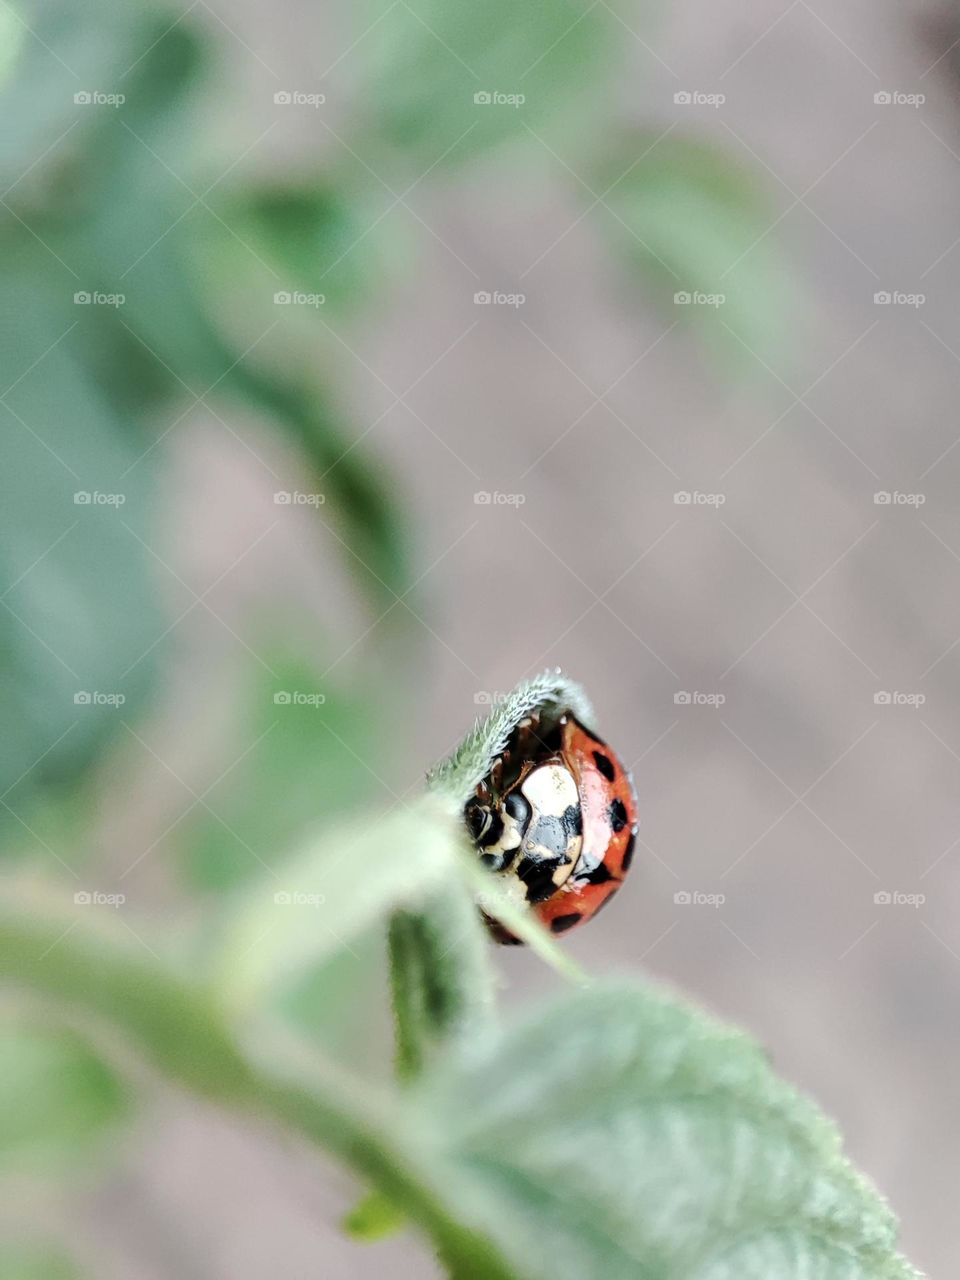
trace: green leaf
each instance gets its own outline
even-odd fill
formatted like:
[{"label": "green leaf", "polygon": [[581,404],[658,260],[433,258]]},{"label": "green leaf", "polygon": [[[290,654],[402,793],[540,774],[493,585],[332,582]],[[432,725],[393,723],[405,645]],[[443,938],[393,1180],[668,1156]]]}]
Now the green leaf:
[{"label": "green leaf", "polygon": [[445,803],[430,795],[382,817],[342,823],[328,828],[284,869],[282,881],[262,881],[246,890],[226,924],[224,945],[218,956],[217,970],[231,1003],[240,1011],[263,1005],[269,996],[295,983],[393,908],[420,902],[454,874],[459,845],[459,816]]},{"label": "green leaf", "polygon": [[280,1020],[321,1048],[325,1055],[352,1068],[360,1066],[389,1079],[389,1067],[383,1060],[382,1048],[384,1037],[379,1033],[387,1018],[388,1006],[384,980],[384,951],[382,926],[379,921],[351,940],[350,945],[325,958],[286,988],[277,991],[273,1009]]},{"label": "green leaf", "polygon": [[[194,172],[192,149],[196,126],[188,95],[204,62],[205,45],[189,25],[130,10],[97,0],[78,28],[71,8],[56,4],[46,40],[65,63],[86,69],[91,59],[73,49],[74,39],[111,51],[87,81],[126,93],[120,108],[74,105],[74,81],[47,51],[26,61],[12,83],[9,113],[37,124],[36,139],[27,155],[0,129],[0,172],[9,171],[11,183],[30,165],[30,172],[6,198],[13,211],[0,220],[5,253],[13,262],[42,239],[38,275],[51,280],[66,303],[77,290],[123,295],[122,307],[88,306],[75,338],[86,371],[117,415],[139,424],[148,420],[165,433],[187,412],[191,396],[211,395],[211,408],[232,428],[233,405],[253,406],[297,445],[313,470],[312,485],[326,494],[333,519],[341,518],[351,571],[360,564],[378,602],[393,599],[409,582],[405,545],[389,478],[377,471],[357,444],[328,388],[320,383],[308,358],[287,369],[264,337],[279,317],[271,289],[251,318],[255,331],[238,342],[223,323],[237,299],[212,288],[194,250],[208,225],[224,230],[213,205],[220,191],[200,200],[212,181]],[[79,316],[77,308],[72,313],[50,341]],[[61,406],[61,417],[70,418],[70,400]],[[44,87],[34,104],[35,83]]]},{"label": "green leaf", "polygon": [[[51,177],[65,178],[69,188],[77,181],[71,169],[77,126],[82,117],[73,95],[80,90],[121,91],[124,73],[158,33],[154,31],[157,15],[144,12],[151,0],[132,0],[119,6],[114,0],[88,0],[81,9],[70,0],[44,0],[43,4],[22,0],[4,0],[0,8],[0,60],[4,108],[0,116],[0,181],[4,190],[16,183],[16,199],[28,198],[34,209],[52,190]],[[93,125],[97,108],[86,107],[87,125]],[[45,165],[33,166],[50,149]],[[8,203],[15,202],[9,192],[5,197]]]},{"label": "green leaf", "polygon": [[[367,109],[366,130],[407,153],[415,167],[457,164],[506,139],[527,136],[524,125],[537,129],[550,124],[556,133],[587,129],[598,96],[588,93],[606,80],[615,33],[612,17],[605,6],[582,0],[540,0],[535,4],[518,4],[513,0],[415,0],[409,5],[380,0],[370,8],[376,19],[356,52],[367,59],[362,105]],[[477,95],[507,95],[508,100],[474,101]]]},{"label": "green leaf", "polygon": [[264,410],[301,450],[317,480],[310,479],[329,499],[334,514],[341,517],[343,532],[334,537],[334,544],[343,549],[348,570],[367,586],[369,593],[378,603],[392,606],[411,584],[406,529],[395,495],[396,482],[383,464],[374,461],[345,424],[347,420],[329,391],[302,375],[282,377],[245,361],[232,368],[225,387]]},{"label": "green leaf", "polygon": [[[700,139],[638,132],[605,153],[594,170],[597,193],[604,192],[605,209],[597,212],[597,223],[620,256],[651,283],[672,320],[693,324],[710,344],[756,373],[757,366],[747,349],[764,361],[783,364],[789,331],[787,321],[795,300],[785,261],[776,241],[777,211],[759,174],[735,161],[732,154]],[[689,302],[675,302],[676,296],[691,298]]]},{"label": "green leaf", "polygon": [[142,948],[119,936],[119,929],[77,922],[66,931],[53,894],[45,907],[22,895],[0,899],[0,970],[23,988],[67,1004],[74,1016],[92,1016],[112,1027],[169,1079],[261,1123],[266,1118],[333,1153],[365,1180],[380,1187],[387,1199],[431,1236],[441,1258],[458,1280],[515,1280],[493,1247],[478,1231],[449,1215],[445,1188],[433,1178],[433,1154],[387,1096],[364,1083],[359,1073],[342,1071],[314,1055],[295,1051],[282,1035],[261,1033],[242,1050],[224,1019],[219,1001],[193,978],[177,976]]},{"label": "green leaf", "polygon": [[343,1229],[357,1240],[367,1242],[375,1242],[385,1238],[407,1225],[407,1220],[388,1199],[378,1192],[373,1192],[368,1195],[351,1211],[343,1219]]},{"label": "green leaf", "polygon": [[0,12],[0,88],[13,73],[22,50],[27,29],[13,7],[9,5]]},{"label": "green leaf", "polygon": [[0,1247],[0,1280],[80,1280],[81,1273],[67,1254],[54,1246],[44,1243],[14,1243],[4,1242]]},{"label": "green leaf", "polygon": [[452,1203],[493,1241],[524,1280],[797,1280],[909,1280],[917,1274],[895,1254],[895,1221],[873,1189],[845,1161],[835,1129],[812,1105],[775,1077],[763,1052],[750,1040],[663,996],[624,986],[573,994],[492,1040],[476,1043],[459,1058],[425,1075],[415,1087],[423,1126],[431,1125],[448,1163],[443,1176]]},{"label": "green leaf", "polygon": [[127,1090],[115,1074],[78,1035],[64,1030],[7,1023],[0,1035],[0,1075],[5,1083],[0,1095],[0,1169],[6,1172],[53,1173],[89,1160],[91,1150],[115,1130],[128,1114]]},{"label": "green leaf", "polygon": [[289,655],[270,643],[256,644],[271,670],[258,667],[246,674],[246,687],[237,691],[236,740],[254,745],[209,795],[210,810],[195,810],[180,841],[187,879],[196,887],[218,890],[259,879],[266,870],[280,871],[288,854],[302,842],[304,832],[321,820],[326,822],[370,802],[382,756],[383,738],[372,689],[353,691],[319,679],[316,665]]},{"label": "green leaf", "polygon": [[895,1222],[875,1192],[844,1160],[833,1125],[773,1074],[764,1054],[749,1040],[662,996],[628,987],[607,987],[569,997],[504,1034],[479,1038],[394,1099],[312,1055],[293,1054],[282,1037],[261,1035],[242,1050],[210,997],[194,981],[174,976],[143,948],[96,936],[91,926],[79,924],[64,936],[61,921],[22,902],[0,903],[0,968],[30,990],[68,1002],[74,1015],[103,1018],[172,1080],[239,1111],[272,1120],[333,1152],[431,1237],[456,1280],[772,1280],[916,1280],[917,1273],[895,1254]]},{"label": "green leaf", "polygon": [[251,298],[256,287],[259,302],[279,291],[317,295],[317,305],[291,305],[283,315],[284,324],[301,319],[315,346],[318,338],[327,338],[316,317],[330,322],[383,298],[409,258],[411,247],[398,238],[397,219],[379,217],[394,198],[385,189],[371,184],[370,175],[364,171],[358,176],[341,163],[333,172],[322,177],[230,191],[215,207],[220,218],[207,220],[203,233],[197,236],[198,265],[207,277],[216,279],[222,296],[236,295],[240,284],[247,278]]},{"label": "green leaf", "polygon": [[[384,733],[384,695],[368,682],[363,690],[351,691],[319,679],[315,665],[278,651],[275,643],[257,644],[273,674],[257,670],[248,687],[238,695],[236,738],[256,745],[209,795],[210,810],[194,810],[179,840],[187,878],[194,886],[214,891],[254,883],[261,892],[268,869],[276,873],[274,892],[286,887],[286,857],[302,845],[305,833],[348,812],[359,814],[370,804],[389,738]],[[306,970],[277,996],[280,1015],[338,1059],[355,1062],[369,1058],[371,1009],[385,1006],[382,928],[371,927]]]},{"label": "green leaf", "polygon": [[5,730],[0,741],[0,792],[19,784],[6,801],[21,813],[37,788],[74,777],[117,730],[122,716],[134,714],[153,681],[151,650],[162,629],[147,568],[154,476],[150,458],[140,461],[147,444],[115,416],[77,354],[73,316],[46,273],[42,247],[21,245],[15,260],[7,263],[0,317],[0,383],[7,391],[0,413],[0,577],[0,718]]}]

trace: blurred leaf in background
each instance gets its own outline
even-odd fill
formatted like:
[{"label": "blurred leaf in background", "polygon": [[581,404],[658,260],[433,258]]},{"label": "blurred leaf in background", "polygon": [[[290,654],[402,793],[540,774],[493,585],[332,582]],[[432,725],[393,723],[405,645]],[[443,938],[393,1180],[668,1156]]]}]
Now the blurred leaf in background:
[{"label": "blurred leaf in background", "polygon": [[0,1244],[0,1280],[81,1280],[81,1272],[65,1252],[47,1243],[28,1243],[14,1244],[5,1242]]},{"label": "blurred leaf in background", "polygon": [[363,47],[368,57],[364,99],[359,108],[365,112],[364,132],[405,153],[418,173],[436,164],[459,165],[505,139],[527,136],[525,128],[549,127],[554,136],[574,130],[583,134],[598,111],[608,104],[605,82],[615,41],[615,25],[606,7],[583,0],[546,0],[526,5],[507,0],[418,0],[410,5],[380,0],[369,11],[373,25]]},{"label": "blurred leaf in background", "polygon": [[13,6],[8,4],[0,13],[0,90],[6,79],[12,74],[20,55],[26,32],[26,28]]},{"label": "blurred leaf in background", "polygon": [[[7,803],[19,806],[37,784],[72,777],[116,727],[122,698],[132,714],[149,686],[153,664],[145,660],[162,626],[153,602],[144,546],[152,516],[155,478],[150,460],[142,460],[148,441],[116,412],[77,353],[76,330],[84,321],[69,314],[70,280],[57,284],[46,270],[45,251],[21,236],[14,252],[7,258],[0,314],[0,374],[5,392],[0,403],[0,563],[3,608],[0,612],[0,695],[4,732],[0,749],[0,792],[8,793]],[[22,775],[40,761],[18,788]]]},{"label": "blurred leaf in background", "polygon": [[[0,413],[7,419],[0,449],[0,604],[0,704],[6,731],[0,753],[0,794],[29,772],[5,803],[21,812],[44,785],[73,778],[105,746],[118,721],[118,697],[128,718],[136,716],[151,685],[165,625],[153,598],[152,519],[163,457],[190,408],[203,404],[232,434],[230,402],[252,406],[293,441],[330,496],[330,518],[343,526],[351,567],[377,600],[391,600],[406,581],[404,541],[387,479],[371,468],[340,418],[335,397],[306,367],[279,376],[238,347],[220,322],[219,300],[196,286],[192,246],[199,225],[216,219],[204,195],[222,174],[198,180],[192,172],[191,136],[199,103],[193,89],[205,60],[205,38],[182,15],[140,0],[122,5],[101,0],[78,6],[51,0],[30,13],[31,36],[17,8],[3,6],[9,41],[0,128],[0,245],[5,265],[4,301],[0,310]],[[276,238],[292,254],[300,242],[306,257],[328,237],[334,257],[352,234],[351,211],[321,184],[289,205],[268,202],[259,191],[246,198],[248,217],[279,223]],[[272,300],[264,299],[261,334],[277,322]],[[299,241],[289,235],[292,222],[308,218]]]},{"label": "blurred leaf in background", "polygon": [[339,160],[328,176],[310,175],[244,187],[228,193],[214,204],[223,221],[209,220],[197,240],[197,270],[215,282],[222,296],[229,297],[246,275],[255,282],[261,303],[267,293],[300,291],[321,297],[312,313],[310,306],[292,307],[282,315],[284,326],[298,320],[308,327],[314,344],[326,336],[316,317],[332,323],[382,302],[413,252],[390,219],[378,220],[391,199],[378,198],[378,189],[366,173],[359,175],[349,156],[344,163]]},{"label": "blurred leaf in background", "polygon": [[[316,665],[263,645],[273,675],[254,667],[247,690],[238,694],[237,739],[257,745],[208,797],[210,803],[186,823],[179,844],[186,882],[193,891],[218,894],[244,886],[262,886],[267,897],[292,889],[286,867],[292,854],[319,823],[321,832],[338,816],[353,812],[361,823],[365,806],[376,812],[389,797],[377,777],[385,747],[381,726],[384,702],[368,687],[351,691],[319,678]],[[333,1053],[347,1057],[360,1046],[368,1046],[373,1007],[386,1010],[382,935],[376,928],[353,938],[321,963],[310,967],[278,998],[278,1012]],[[328,914],[315,920],[316,929],[326,929]]]},{"label": "blurred leaf in background", "polygon": [[272,672],[256,667],[246,691],[239,694],[237,740],[257,744],[209,795],[210,809],[197,810],[183,843],[185,872],[190,883],[200,889],[226,889],[260,877],[268,869],[281,872],[285,861],[302,840],[305,831],[320,820],[324,825],[342,813],[361,809],[363,802],[384,789],[376,776],[382,738],[372,698],[362,691],[342,690],[331,682],[320,682],[315,665],[299,658],[277,657],[263,646]]},{"label": "blurred leaf in background", "polygon": [[705,140],[660,132],[635,132],[604,153],[602,165],[595,168],[595,181],[608,209],[596,221],[619,258],[635,270],[638,281],[650,284],[666,313],[694,327],[717,352],[722,368],[757,373],[757,360],[784,368],[791,290],[784,263],[771,234],[778,217],[766,187],[754,172],[734,162],[728,152]]},{"label": "blurred leaf in background", "polygon": [[0,1095],[0,1167],[5,1173],[54,1174],[91,1167],[91,1157],[128,1117],[130,1110],[128,1091],[119,1078],[79,1035],[66,1029],[7,1020],[0,1035],[0,1075],[5,1083]]}]

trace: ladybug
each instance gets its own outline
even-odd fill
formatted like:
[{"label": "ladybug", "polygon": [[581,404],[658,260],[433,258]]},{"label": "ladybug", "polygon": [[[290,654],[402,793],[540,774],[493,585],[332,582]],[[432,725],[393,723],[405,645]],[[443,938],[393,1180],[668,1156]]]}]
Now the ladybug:
[{"label": "ladybug", "polygon": [[[528,905],[553,933],[565,933],[595,915],[617,892],[632,862],[637,828],[637,801],[630,775],[608,746],[567,711],[549,720],[536,713],[519,722],[504,750],[466,804],[463,816],[482,863],[505,882],[509,896]],[[499,942],[516,944],[520,941],[494,920],[485,917],[492,936]]]}]

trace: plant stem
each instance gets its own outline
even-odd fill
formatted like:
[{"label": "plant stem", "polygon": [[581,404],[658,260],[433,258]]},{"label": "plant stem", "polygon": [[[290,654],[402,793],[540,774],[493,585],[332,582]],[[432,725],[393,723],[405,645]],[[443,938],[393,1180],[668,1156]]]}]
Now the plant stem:
[{"label": "plant stem", "polygon": [[489,940],[479,918],[474,899],[466,886],[456,881],[433,895],[421,911],[397,911],[391,918],[388,937],[392,994],[397,1040],[397,1075],[402,1079],[412,1079],[419,1073],[431,1055],[444,1042],[475,1031],[490,1021],[494,1010],[494,983]]},{"label": "plant stem", "polygon": [[241,1047],[207,990],[170,972],[157,960],[75,921],[65,928],[61,918],[43,919],[33,910],[4,903],[0,911],[0,972],[9,981],[101,1020],[131,1043],[165,1077],[222,1106],[245,1111],[287,1127],[335,1154],[364,1180],[376,1186],[410,1220],[430,1234],[443,1260],[457,1280],[511,1280],[512,1272],[488,1240],[460,1224],[444,1206],[441,1189],[423,1166],[415,1138],[394,1106],[368,1092],[340,1070],[311,1058],[308,1081],[300,1069],[295,1080],[256,1065]]},{"label": "plant stem", "polygon": [[414,1078],[422,1069],[424,1053],[422,1026],[422,994],[418,988],[421,968],[417,956],[417,944],[415,936],[419,921],[409,912],[396,912],[390,919],[388,931],[388,946],[392,1003],[396,1035],[396,1073],[401,1080]]}]

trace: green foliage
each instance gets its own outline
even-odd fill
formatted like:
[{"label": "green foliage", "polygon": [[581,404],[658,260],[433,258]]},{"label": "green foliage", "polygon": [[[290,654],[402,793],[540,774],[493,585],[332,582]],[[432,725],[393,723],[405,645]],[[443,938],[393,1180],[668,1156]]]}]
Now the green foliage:
[{"label": "green foliage", "polygon": [[106,1016],[156,1066],[186,1086],[243,1111],[250,1109],[328,1148],[380,1190],[351,1216],[352,1230],[368,1238],[382,1233],[399,1213],[429,1232],[451,1275],[526,1280],[580,1280],[584,1277],[740,1280],[914,1280],[916,1273],[895,1254],[893,1220],[876,1195],[842,1158],[834,1129],[813,1107],[776,1079],[758,1047],[667,997],[632,987],[600,987],[564,998],[505,1032],[479,1034],[433,1063],[404,1094],[391,1096],[314,1058],[291,1057],[281,1037],[240,1049],[212,1003],[193,982],[175,977],[140,950],[105,940],[78,926],[53,952],[54,964],[37,961],[61,929],[7,904],[0,913],[0,964],[29,989],[71,1000],[75,1010]]},{"label": "green foliage", "polygon": [[[368,306],[382,295],[397,272],[399,253],[395,233],[376,222],[384,204],[370,190],[370,174],[349,174],[344,163],[328,180],[266,185],[229,194],[216,208],[223,221],[208,222],[209,240],[203,243],[198,265],[208,276],[212,268],[227,289],[226,272],[231,273],[231,289],[236,290],[238,277],[256,275],[258,288],[298,290],[324,297],[317,309],[322,318],[331,322]],[[298,308],[283,317],[285,322],[297,320],[299,311],[315,342],[320,335],[310,308]],[[281,274],[278,278],[266,270],[256,273],[257,262],[247,246]]]},{"label": "green foliage", "polygon": [[379,1193],[374,1192],[363,1199],[344,1219],[342,1224],[345,1231],[359,1241],[374,1242],[389,1236],[405,1225],[405,1220],[392,1203]]},{"label": "green foliage", "polygon": [[[9,66],[0,136],[0,182],[5,192],[0,234],[5,276],[0,331],[3,434],[0,443],[0,705],[5,732],[0,751],[0,794],[43,758],[10,801],[21,811],[34,790],[78,775],[115,735],[120,717],[113,703],[74,704],[78,692],[121,694],[126,716],[135,716],[151,686],[165,628],[154,597],[153,500],[159,466],[177,425],[200,399],[223,421],[230,400],[248,405],[290,437],[315,475],[307,482],[328,495],[330,517],[342,526],[350,567],[365,565],[362,576],[377,601],[392,600],[407,581],[404,541],[387,479],[371,468],[342,421],[334,393],[317,383],[306,360],[281,374],[245,350],[277,319],[270,295],[258,332],[240,345],[221,319],[228,301],[198,287],[191,248],[204,221],[219,225],[200,197],[209,184],[194,174],[185,142],[205,49],[188,22],[172,23],[144,0],[119,6],[108,0],[93,0],[80,11],[65,0],[50,0],[30,21],[35,37],[21,42]],[[313,199],[316,217],[302,247],[337,254],[352,231],[348,213],[331,192],[325,201],[306,196],[291,207],[298,218]],[[124,88],[123,109],[76,105],[73,92],[82,84]],[[286,240],[291,208],[253,195],[245,202]],[[122,297],[117,305],[77,305],[74,294]],[[119,495],[108,504],[76,505],[76,493]],[[23,27],[9,6],[3,16],[20,32]]]},{"label": "green foliage", "polygon": [[[602,166],[593,166],[598,190],[605,192],[604,230],[619,255],[649,281],[675,318],[695,326],[713,346],[721,350],[725,363],[756,367],[747,349],[766,362],[782,360],[784,323],[789,301],[789,285],[771,234],[777,220],[776,210],[756,175],[733,162],[726,152],[700,139],[659,133],[630,134],[604,153]],[[724,299],[716,304],[696,300],[697,295]],[[693,299],[685,305],[673,302],[677,293]]]},{"label": "green foliage", "polygon": [[[18,811],[35,800],[27,792],[79,776],[107,746],[119,719],[110,704],[94,704],[75,716],[72,695],[83,690],[123,693],[127,718],[141,710],[168,648],[154,586],[152,507],[168,450],[195,409],[239,437],[234,412],[284,436],[302,460],[304,489],[323,491],[334,544],[379,608],[393,603],[409,582],[407,543],[392,478],[371,462],[346,409],[338,320],[370,309],[411,267],[413,245],[397,239],[410,217],[389,210],[412,181],[432,181],[508,140],[546,158],[533,130],[605,198],[595,224],[657,294],[722,289],[723,308],[689,307],[682,313],[749,363],[745,348],[774,363],[785,294],[767,231],[774,219],[753,178],[714,148],[692,139],[635,134],[598,151],[594,138],[610,134],[608,88],[623,30],[607,6],[567,0],[524,6],[502,0],[419,0],[411,6],[379,0],[358,16],[358,41],[352,57],[359,98],[329,163],[265,179],[239,164],[226,175],[203,159],[203,96],[216,58],[210,37],[194,19],[146,0],[91,0],[80,9],[70,0],[47,0],[31,10],[29,38],[15,6],[0,6],[5,38],[0,183],[5,191],[0,236],[6,276],[1,318],[4,442],[0,447],[0,593],[0,706],[7,731],[0,753],[0,793],[43,756],[13,800]],[[72,95],[83,84],[123,89],[123,108],[77,106]],[[324,294],[323,308],[274,307],[273,293],[286,288]],[[74,509],[77,492],[121,492],[123,508]],[[76,306],[72,296],[86,291],[124,296],[122,306]],[[474,102],[475,93],[523,95],[523,103]]]},{"label": "green foliage", "polygon": [[374,822],[351,822],[332,825],[285,867],[282,885],[262,880],[245,892],[226,925],[224,946],[218,961],[220,979],[238,1009],[263,1007],[273,993],[292,984],[344,946],[392,907],[416,903],[451,877],[460,847],[454,811],[436,798],[428,795]]},{"label": "green foliage", "polygon": [[[506,139],[523,136],[525,123],[534,128],[548,123],[559,132],[575,126],[584,130],[591,92],[602,78],[605,58],[613,46],[614,31],[610,11],[587,0],[547,0],[525,5],[506,0],[489,0],[481,5],[470,0],[418,0],[410,5],[377,0],[376,21],[363,45],[368,52],[367,75],[366,131],[408,154],[420,171],[437,163],[455,165]],[[495,93],[523,101],[490,101]],[[487,101],[475,102],[475,94],[488,94]]]},{"label": "green foliage", "polygon": [[[257,645],[270,669],[248,670],[249,686],[237,693],[235,740],[254,745],[209,795],[210,807],[196,810],[180,842],[186,876],[198,888],[220,890],[256,880],[272,869],[280,874],[285,857],[300,843],[307,828],[362,806],[377,788],[378,735],[372,697],[320,679],[315,665],[276,651],[275,645]],[[367,762],[369,769],[358,768],[358,759]]]},{"label": "green foliage", "polygon": [[[126,428],[78,355],[64,306],[40,268],[43,248],[22,244],[15,264],[7,262],[0,314],[0,382],[9,389],[0,410],[0,561],[4,606],[0,620],[0,697],[5,731],[0,742],[0,792],[6,792],[42,756],[42,762],[9,801],[17,804],[30,788],[75,775],[116,728],[122,713],[115,702],[97,702],[93,694],[123,695],[130,715],[148,688],[151,666],[144,659],[160,628],[141,541],[151,524],[153,476],[149,460],[140,464],[146,441]],[[123,505],[97,504],[97,494],[120,495]],[[36,365],[37,375],[21,376]]]},{"label": "green foliage", "polygon": [[128,1092],[110,1067],[73,1031],[20,1022],[6,1025],[0,1035],[0,1075],[4,1083],[0,1096],[0,1167],[5,1172],[46,1174],[59,1169],[89,1164],[91,1152],[128,1116]]},{"label": "green foliage", "polygon": [[421,1123],[437,1135],[450,1166],[444,1181],[494,1240],[519,1275],[545,1280],[578,1280],[583,1276],[760,1280],[879,1278],[905,1280],[916,1274],[894,1255],[895,1223],[874,1192],[843,1160],[834,1128],[811,1105],[775,1077],[759,1047],[666,996],[625,985],[570,995],[487,1042],[474,1042],[460,1058],[444,1063],[420,1084]]},{"label": "green foliage", "polygon": [[1,1243],[0,1248],[0,1280],[81,1280],[81,1274],[68,1255],[59,1249],[44,1243],[32,1244]]}]

